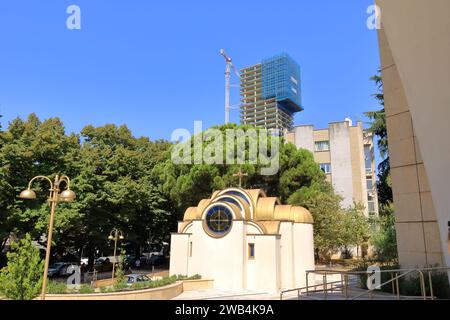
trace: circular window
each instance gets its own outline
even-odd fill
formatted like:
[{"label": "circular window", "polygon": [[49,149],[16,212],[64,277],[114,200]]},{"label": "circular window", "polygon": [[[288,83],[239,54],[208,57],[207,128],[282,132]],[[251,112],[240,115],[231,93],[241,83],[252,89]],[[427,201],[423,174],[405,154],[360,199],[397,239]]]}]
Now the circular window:
[{"label": "circular window", "polygon": [[233,216],[231,210],[227,207],[221,204],[210,207],[206,214],[206,225],[211,235],[218,237],[223,236],[228,233],[231,228]]}]

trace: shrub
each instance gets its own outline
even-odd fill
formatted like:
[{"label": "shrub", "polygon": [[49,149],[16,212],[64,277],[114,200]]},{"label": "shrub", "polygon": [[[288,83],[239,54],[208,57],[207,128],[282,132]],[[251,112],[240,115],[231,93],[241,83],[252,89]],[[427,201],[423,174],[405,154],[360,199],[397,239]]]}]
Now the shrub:
[{"label": "shrub", "polygon": [[[434,271],[431,274],[433,293],[433,295],[439,299],[450,299],[450,287],[448,277],[446,272]],[[412,273],[403,277],[398,280],[401,295],[410,296],[421,296],[420,279],[419,274],[415,273]],[[427,272],[424,272],[426,296],[431,296],[430,284]],[[361,274],[359,277],[359,286],[364,289],[367,289],[366,280],[367,282],[367,274]],[[393,293],[393,286],[392,282],[381,287],[378,291],[389,293]],[[391,280],[391,274],[386,272],[381,273],[381,284]],[[399,269],[400,265],[394,264],[392,265],[381,265],[379,270]],[[368,266],[367,262],[365,262],[352,271],[366,271]]]},{"label": "shrub", "polygon": [[80,293],[86,294],[93,293],[95,291],[90,285],[85,284],[81,285],[81,286],[78,291]]},{"label": "shrub", "polygon": [[100,292],[103,293],[107,293],[114,292],[114,288],[113,287],[105,286],[104,287],[100,287]]},{"label": "shrub", "polygon": [[0,292],[9,299],[20,300],[30,300],[36,297],[40,292],[42,284],[43,262],[40,257],[38,248],[33,245],[30,234],[26,234],[25,238],[22,239],[11,244],[11,252],[7,253],[8,262],[7,267],[0,270]]},{"label": "shrub", "polygon": [[47,283],[46,292],[49,294],[63,294],[68,293],[67,286],[65,282],[55,281],[50,281]]}]

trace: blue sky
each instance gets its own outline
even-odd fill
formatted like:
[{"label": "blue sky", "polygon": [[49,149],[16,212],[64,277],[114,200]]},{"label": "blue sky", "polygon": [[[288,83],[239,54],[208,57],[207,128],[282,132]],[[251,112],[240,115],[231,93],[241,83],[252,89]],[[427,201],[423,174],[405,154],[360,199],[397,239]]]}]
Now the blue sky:
[{"label": "blue sky", "polygon": [[[320,128],[326,127],[328,122],[342,120],[346,117],[365,120],[362,112],[379,108],[371,95],[376,89],[369,79],[379,67],[376,31],[366,28],[367,8],[374,0],[354,0],[338,1],[330,0],[214,1],[84,0],[47,0],[43,1],[3,0],[0,4],[0,112],[3,127],[16,116],[25,117],[33,111],[41,118],[57,116],[62,119],[68,131],[79,132],[86,124],[101,125],[108,123],[125,124],[137,135],[168,139],[175,128],[186,128],[193,131],[193,120],[203,120],[205,128],[223,122],[224,78],[224,60],[219,54],[220,48],[225,48],[238,68],[260,62],[264,58],[286,51],[301,65],[304,111],[296,115],[295,124],[313,124]],[[76,3],[81,9],[81,30],[66,29],[67,7]],[[232,92],[232,104],[238,103],[238,88]],[[232,121],[238,121],[238,109],[231,113]]]}]

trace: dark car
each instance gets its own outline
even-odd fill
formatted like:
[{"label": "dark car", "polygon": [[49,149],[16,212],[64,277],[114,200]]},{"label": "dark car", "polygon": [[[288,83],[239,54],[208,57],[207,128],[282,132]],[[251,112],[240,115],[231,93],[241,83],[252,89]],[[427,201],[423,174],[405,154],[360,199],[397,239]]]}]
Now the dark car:
[{"label": "dark car", "polygon": [[167,261],[166,260],[164,255],[153,255],[150,257],[149,264],[150,265],[158,266],[163,264]]},{"label": "dark car", "polygon": [[66,277],[72,274],[73,273],[73,269],[72,268],[72,272],[68,272],[68,268],[71,266],[78,267],[78,264],[74,262],[57,262],[49,266],[48,273],[48,277],[53,278],[62,277]]},{"label": "dark car", "polygon": [[94,269],[98,272],[105,272],[112,271],[113,265],[109,258],[103,259],[104,258],[100,258],[94,261]]}]

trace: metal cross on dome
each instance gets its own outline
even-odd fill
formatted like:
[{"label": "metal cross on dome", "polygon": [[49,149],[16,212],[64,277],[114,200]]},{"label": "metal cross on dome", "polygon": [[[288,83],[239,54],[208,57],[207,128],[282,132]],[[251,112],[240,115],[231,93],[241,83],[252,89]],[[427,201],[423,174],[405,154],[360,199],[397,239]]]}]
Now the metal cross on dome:
[{"label": "metal cross on dome", "polygon": [[239,177],[239,188],[243,187],[242,186],[242,178],[248,176],[248,174],[244,172],[243,173],[241,167],[238,172],[238,173],[233,174],[234,177]]}]

